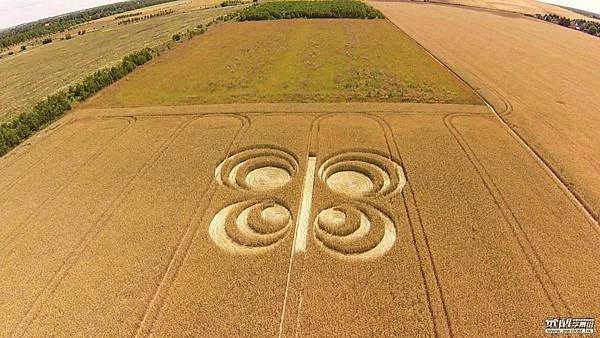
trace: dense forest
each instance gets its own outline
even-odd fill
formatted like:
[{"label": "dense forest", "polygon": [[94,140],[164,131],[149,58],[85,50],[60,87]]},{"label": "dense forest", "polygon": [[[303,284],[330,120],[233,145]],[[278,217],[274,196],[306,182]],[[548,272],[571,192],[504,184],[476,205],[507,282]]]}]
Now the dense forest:
[{"label": "dense forest", "polygon": [[46,19],[5,30],[0,33],[0,50],[16,44],[24,42],[31,39],[41,37],[46,35],[64,31],[76,25],[108,16],[133,10],[158,4],[175,1],[176,0],[132,0],[98,7],[68,14]]},{"label": "dense forest", "polygon": [[384,18],[383,14],[376,9],[362,2],[354,0],[332,0],[330,1],[297,1],[271,2],[254,5],[245,9],[240,12],[240,21],[270,20],[277,19],[310,18],[346,18],[369,19]]}]

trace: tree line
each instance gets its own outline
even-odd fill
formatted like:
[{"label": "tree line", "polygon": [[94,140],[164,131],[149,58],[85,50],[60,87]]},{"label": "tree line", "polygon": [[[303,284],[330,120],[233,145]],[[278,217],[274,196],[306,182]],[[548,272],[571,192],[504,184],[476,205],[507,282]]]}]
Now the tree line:
[{"label": "tree line", "polygon": [[137,67],[146,63],[155,57],[158,53],[157,49],[146,48],[125,57],[118,65],[100,70],[82,80],[80,83],[70,86],[67,90],[63,90],[51,96],[39,103],[30,111],[22,114],[12,121],[0,125],[0,156],[4,155],[13,148],[21,143],[33,134],[58,118],[71,109],[72,103],[85,100],[103,88],[115,82],[131,72]]},{"label": "tree line", "polygon": [[262,3],[246,8],[240,12],[240,21],[274,20],[279,19],[310,18],[342,18],[373,19],[384,18],[384,15],[378,10],[360,1],[352,0],[328,0],[324,1],[283,1]]},{"label": "tree line", "polygon": [[170,9],[168,10],[164,10],[148,15],[132,17],[118,22],[118,25],[125,25],[138,22],[145,20],[150,19],[157,17],[173,14],[175,12],[174,11]]},{"label": "tree line", "polygon": [[[155,48],[146,48],[142,50],[128,55],[116,66],[102,69],[87,77],[80,82],[47,98],[38,104],[29,112],[23,113],[11,122],[0,124],[0,157],[24,141],[32,135],[57,119],[72,108],[72,103],[84,101],[105,87],[119,80],[137,68],[159,55],[160,51],[171,48],[171,42],[166,42]],[[220,16],[208,22],[206,26],[201,24],[192,29],[175,34],[179,36],[177,40],[173,36],[173,40],[179,41],[183,37],[190,39],[197,35],[205,33],[209,27],[218,23],[233,20],[239,17],[239,12]]]},{"label": "tree line", "polygon": [[114,20],[116,20],[128,18],[138,16],[143,14],[144,13],[140,11],[140,12],[133,13],[121,15],[115,16]]},{"label": "tree line", "polygon": [[592,21],[581,19],[572,19],[553,14],[536,14],[535,16],[529,15],[538,19],[560,25],[564,27],[570,28],[584,32],[588,34],[600,37],[600,23]]},{"label": "tree line", "polygon": [[19,26],[0,32],[0,50],[28,40],[59,32],[63,32],[68,29],[79,24],[105,17],[158,4],[175,1],[177,0],[132,0],[98,7],[68,14],[41,20],[31,23]]}]

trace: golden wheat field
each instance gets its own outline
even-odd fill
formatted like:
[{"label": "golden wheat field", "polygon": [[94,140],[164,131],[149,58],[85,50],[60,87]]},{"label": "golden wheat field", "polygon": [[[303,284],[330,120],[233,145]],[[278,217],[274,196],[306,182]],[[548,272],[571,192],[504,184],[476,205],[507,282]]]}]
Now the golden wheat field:
[{"label": "golden wheat field", "polygon": [[53,125],[50,129],[1,160],[0,279],[1,335],[92,335],[100,331],[108,335],[274,336],[355,334],[359,336],[536,334],[538,328],[530,324],[545,316],[600,312],[595,297],[600,291],[597,283],[589,283],[589,277],[600,274],[597,249],[598,231],[532,157],[483,106],[378,104],[302,104],[234,105],[81,110]]},{"label": "golden wheat field", "polygon": [[[271,337],[542,337],[545,319],[555,317],[600,318],[600,229],[597,222],[598,190],[597,105],[594,86],[598,81],[589,60],[600,46],[592,37],[518,16],[442,5],[374,2],[391,20],[296,20],[265,22],[224,23],[162,55],[84,103],[0,159],[0,336]],[[559,48],[579,47],[581,60],[560,58]]]},{"label": "golden wheat field", "polygon": [[[597,221],[600,211],[600,140],[597,136],[600,128],[600,93],[597,89],[600,84],[600,74],[596,60],[600,52],[600,40],[579,32],[533,19],[517,16],[498,15],[493,13],[446,6],[395,2],[374,2],[392,21],[445,63],[481,93],[492,105],[508,125],[531,146],[560,178],[578,197]],[[577,57],[565,57],[565,51],[576,51]],[[419,24],[424,20],[430,23],[425,26]],[[492,31],[483,27],[496,27]]]}]

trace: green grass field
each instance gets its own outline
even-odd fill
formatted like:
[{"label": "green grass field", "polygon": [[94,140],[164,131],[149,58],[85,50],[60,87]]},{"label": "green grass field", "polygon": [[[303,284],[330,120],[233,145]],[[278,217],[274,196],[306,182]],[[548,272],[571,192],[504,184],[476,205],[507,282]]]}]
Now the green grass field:
[{"label": "green grass field", "polygon": [[[0,59],[0,103],[0,122],[5,122],[22,113],[29,110],[39,101],[65,87],[76,82],[100,68],[114,65],[121,60],[123,56],[146,47],[153,47],[170,40],[174,33],[205,23],[218,16],[237,10],[233,7],[202,10],[200,4],[215,4],[210,0],[193,0],[182,4],[178,2],[172,4],[178,10],[174,14],[127,25],[117,25],[117,21],[111,18],[102,19],[98,22],[75,28],[74,39],[61,41],[55,38],[52,44],[30,48],[25,52]],[[83,36],[77,36],[77,30],[88,28],[88,33]],[[169,8],[165,5],[155,6],[160,9]]]},{"label": "green grass field", "polygon": [[231,23],[220,26],[166,54],[105,90],[83,105],[87,107],[123,107],[220,103],[263,102],[340,102],[361,101],[480,104],[478,97],[464,84],[431,58],[407,36],[385,20],[331,20],[327,19],[309,20],[291,20]]}]

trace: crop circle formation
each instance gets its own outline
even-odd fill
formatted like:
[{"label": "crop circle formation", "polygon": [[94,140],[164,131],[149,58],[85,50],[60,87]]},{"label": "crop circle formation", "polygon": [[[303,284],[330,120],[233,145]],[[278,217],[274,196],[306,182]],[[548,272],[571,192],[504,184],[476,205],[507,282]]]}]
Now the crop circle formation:
[{"label": "crop circle formation", "polygon": [[316,216],[314,231],[316,239],[330,252],[341,255],[347,258],[366,259],[380,257],[390,250],[396,239],[396,231],[392,219],[373,206],[362,203],[346,202],[323,210]]},{"label": "crop circle formation", "polygon": [[298,171],[298,163],[293,155],[283,150],[265,146],[241,151],[231,155],[218,165],[215,171],[215,176],[218,182],[223,185],[238,190],[244,190],[256,192],[261,192],[268,191],[280,188],[290,182],[293,176]]},{"label": "crop circle formation", "polygon": [[224,208],[215,215],[209,226],[209,234],[214,243],[224,250],[233,253],[256,253],[273,246],[284,238],[292,225],[292,218],[289,209],[279,203],[272,200],[265,200],[261,201],[250,201],[233,204]]},{"label": "crop circle formation", "polygon": [[375,153],[355,151],[357,152],[349,152],[333,156],[324,162],[319,170],[319,178],[332,190],[336,192],[353,198],[362,197],[387,196],[401,190],[406,183],[406,180],[401,166],[388,158]]}]

